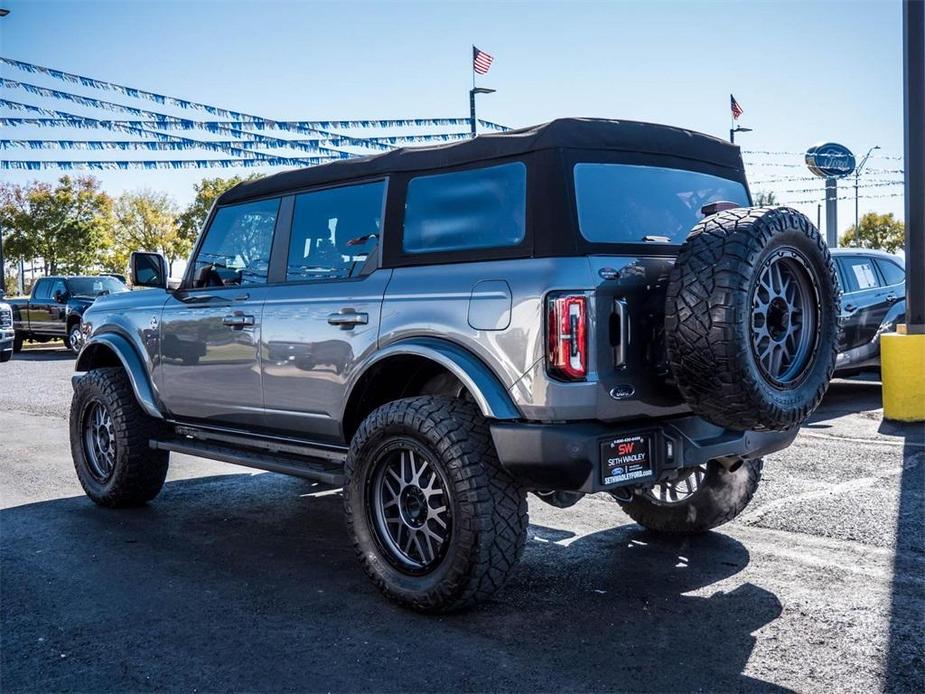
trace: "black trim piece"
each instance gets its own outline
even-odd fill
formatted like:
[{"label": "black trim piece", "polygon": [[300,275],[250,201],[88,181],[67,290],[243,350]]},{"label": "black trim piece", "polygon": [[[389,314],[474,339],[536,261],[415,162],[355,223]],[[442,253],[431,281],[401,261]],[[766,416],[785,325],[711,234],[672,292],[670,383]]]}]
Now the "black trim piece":
[{"label": "black trim piece", "polygon": [[233,464],[314,480],[335,486],[342,486],[344,482],[342,466],[325,461],[319,461],[293,456],[282,456],[278,454],[268,454],[187,439],[153,439],[149,441],[150,448],[211,459]]},{"label": "black trim piece", "polygon": [[187,424],[171,421],[178,436],[188,437],[206,442],[217,442],[231,445],[237,449],[245,448],[256,449],[272,453],[289,454],[321,459],[342,464],[346,460],[347,448],[343,446],[306,441],[289,437],[257,434],[224,427]]},{"label": "black trim piece", "polygon": [[271,248],[270,258],[267,281],[267,285],[285,281],[287,268],[289,244],[291,234],[294,205],[294,195],[288,195],[281,199],[274,231],[274,236]]}]

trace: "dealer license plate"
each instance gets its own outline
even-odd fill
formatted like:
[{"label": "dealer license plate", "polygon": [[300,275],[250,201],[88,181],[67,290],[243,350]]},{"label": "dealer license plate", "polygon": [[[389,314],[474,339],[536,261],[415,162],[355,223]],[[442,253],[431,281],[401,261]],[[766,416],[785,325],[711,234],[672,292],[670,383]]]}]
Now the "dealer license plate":
[{"label": "dealer license plate", "polygon": [[631,435],[607,440],[601,443],[601,465],[602,484],[607,485],[622,483],[643,481],[654,477],[654,472],[652,460],[652,437],[648,435]]}]

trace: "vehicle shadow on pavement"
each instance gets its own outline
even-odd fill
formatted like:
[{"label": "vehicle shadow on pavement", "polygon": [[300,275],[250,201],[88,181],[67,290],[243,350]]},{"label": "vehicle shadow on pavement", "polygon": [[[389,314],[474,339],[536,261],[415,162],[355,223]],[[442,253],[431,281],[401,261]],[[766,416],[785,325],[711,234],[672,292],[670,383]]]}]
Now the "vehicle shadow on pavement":
[{"label": "vehicle shadow on pavement", "polygon": [[[524,558],[507,587],[488,603],[472,611],[444,616],[422,616],[395,606],[381,597],[359,568],[343,527],[340,493],[316,484],[270,474],[236,474],[169,482],[160,498],[145,508],[123,511],[100,509],[81,496],[31,504],[0,511],[3,647],[0,674],[5,691],[73,690],[422,691],[780,690],[742,674],[755,644],[754,632],[774,621],[783,611],[777,596],[758,586],[730,579],[749,563],[749,555],[743,544],[718,532],[686,540],[659,540],[632,523],[577,538],[555,528],[532,526]],[[596,499],[582,502],[607,515],[610,504]],[[614,522],[623,518],[613,503]]]},{"label": "vehicle shadow on pavement", "polygon": [[803,426],[810,429],[824,429],[829,427],[825,422],[839,418],[847,414],[877,410],[882,407],[882,387],[880,381],[855,379],[839,379],[832,382],[820,406]]}]

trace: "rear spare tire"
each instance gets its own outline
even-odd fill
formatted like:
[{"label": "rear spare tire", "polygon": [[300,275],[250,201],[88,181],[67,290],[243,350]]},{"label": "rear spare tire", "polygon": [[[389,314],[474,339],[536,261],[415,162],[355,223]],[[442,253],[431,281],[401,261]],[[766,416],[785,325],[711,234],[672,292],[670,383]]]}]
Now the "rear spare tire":
[{"label": "rear spare tire", "polygon": [[666,299],[665,335],[668,360],[681,393],[694,412],[713,423],[734,430],[782,431],[801,424],[820,403],[834,370],[838,337],[838,289],[834,265],[827,247],[816,228],[803,214],[788,208],[735,208],[707,217],[693,229],[681,249],[670,276]]}]

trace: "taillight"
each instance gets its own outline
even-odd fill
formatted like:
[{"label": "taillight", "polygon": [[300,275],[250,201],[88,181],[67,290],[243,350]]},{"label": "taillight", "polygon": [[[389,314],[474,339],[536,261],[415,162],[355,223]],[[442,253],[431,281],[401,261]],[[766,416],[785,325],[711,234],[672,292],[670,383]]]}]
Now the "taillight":
[{"label": "taillight", "polygon": [[548,369],[551,375],[566,380],[583,380],[587,374],[587,298],[582,295],[550,295],[547,299],[547,357]]}]

